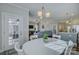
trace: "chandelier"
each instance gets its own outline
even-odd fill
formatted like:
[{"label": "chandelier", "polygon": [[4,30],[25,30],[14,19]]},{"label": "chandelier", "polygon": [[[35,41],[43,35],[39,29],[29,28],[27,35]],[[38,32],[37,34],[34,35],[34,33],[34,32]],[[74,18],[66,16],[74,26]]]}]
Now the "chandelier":
[{"label": "chandelier", "polygon": [[41,10],[38,11],[37,14],[40,19],[47,18],[49,18],[51,14],[49,13],[51,12],[46,12],[46,10],[44,6],[42,6]]},{"label": "chandelier", "polygon": [[[71,13],[69,14],[69,13],[66,13],[67,16],[71,16],[69,17],[70,20],[68,20],[66,21],[66,24],[71,24],[72,19],[74,15],[74,13]],[[68,18],[68,17],[67,18]]]}]

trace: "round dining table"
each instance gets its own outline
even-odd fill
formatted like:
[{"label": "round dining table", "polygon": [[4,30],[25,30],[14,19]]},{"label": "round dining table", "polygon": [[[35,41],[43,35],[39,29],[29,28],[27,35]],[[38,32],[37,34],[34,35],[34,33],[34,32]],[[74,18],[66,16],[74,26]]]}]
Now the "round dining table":
[{"label": "round dining table", "polygon": [[65,41],[58,39],[53,39],[55,38],[50,39],[53,40],[47,43],[46,44],[43,40],[43,38],[39,38],[39,39],[32,40],[25,43],[24,42],[23,48],[25,55],[59,55],[63,53],[67,45]]}]

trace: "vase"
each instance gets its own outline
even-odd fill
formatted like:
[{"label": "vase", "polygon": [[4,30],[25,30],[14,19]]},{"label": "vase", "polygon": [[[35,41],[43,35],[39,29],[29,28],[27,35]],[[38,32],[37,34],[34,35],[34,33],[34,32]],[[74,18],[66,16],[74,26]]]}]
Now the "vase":
[{"label": "vase", "polygon": [[48,43],[48,39],[44,39],[42,40],[46,43]]}]

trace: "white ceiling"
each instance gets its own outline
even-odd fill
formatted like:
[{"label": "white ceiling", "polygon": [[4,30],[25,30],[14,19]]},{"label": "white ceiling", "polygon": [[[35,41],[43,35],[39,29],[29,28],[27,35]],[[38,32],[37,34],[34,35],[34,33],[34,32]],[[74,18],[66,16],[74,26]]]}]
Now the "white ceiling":
[{"label": "white ceiling", "polygon": [[[23,8],[31,10],[30,11],[30,16],[32,17],[36,17],[37,15],[37,11],[41,9],[42,7],[43,6],[44,6],[46,11],[50,11],[51,13],[51,18],[57,20],[65,19],[70,18],[70,16],[73,12],[74,16],[72,17],[78,17],[79,13],[79,4],[73,3],[44,3],[46,4],[42,3],[44,4],[40,3],[20,3],[16,4],[13,4],[19,6]],[[68,12],[68,16],[67,14]]]}]

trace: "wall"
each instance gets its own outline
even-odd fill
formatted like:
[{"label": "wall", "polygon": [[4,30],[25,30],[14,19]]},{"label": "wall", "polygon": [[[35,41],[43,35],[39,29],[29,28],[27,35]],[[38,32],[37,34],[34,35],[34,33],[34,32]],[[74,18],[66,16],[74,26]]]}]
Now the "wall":
[{"label": "wall", "polygon": [[[39,21],[40,26],[39,27],[40,31],[49,30],[53,31],[54,28],[56,28],[56,22],[52,19],[47,19],[41,20],[38,18],[34,17],[30,17],[30,21],[34,23],[38,23]],[[44,29],[43,30],[42,25],[44,25]]]},{"label": "wall", "polygon": [[[41,20],[40,29],[41,31],[48,30],[53,30],[53,24],[51,19],[43,19],[45,20]],[[42,28],[43,27],[45,28]]]}]

